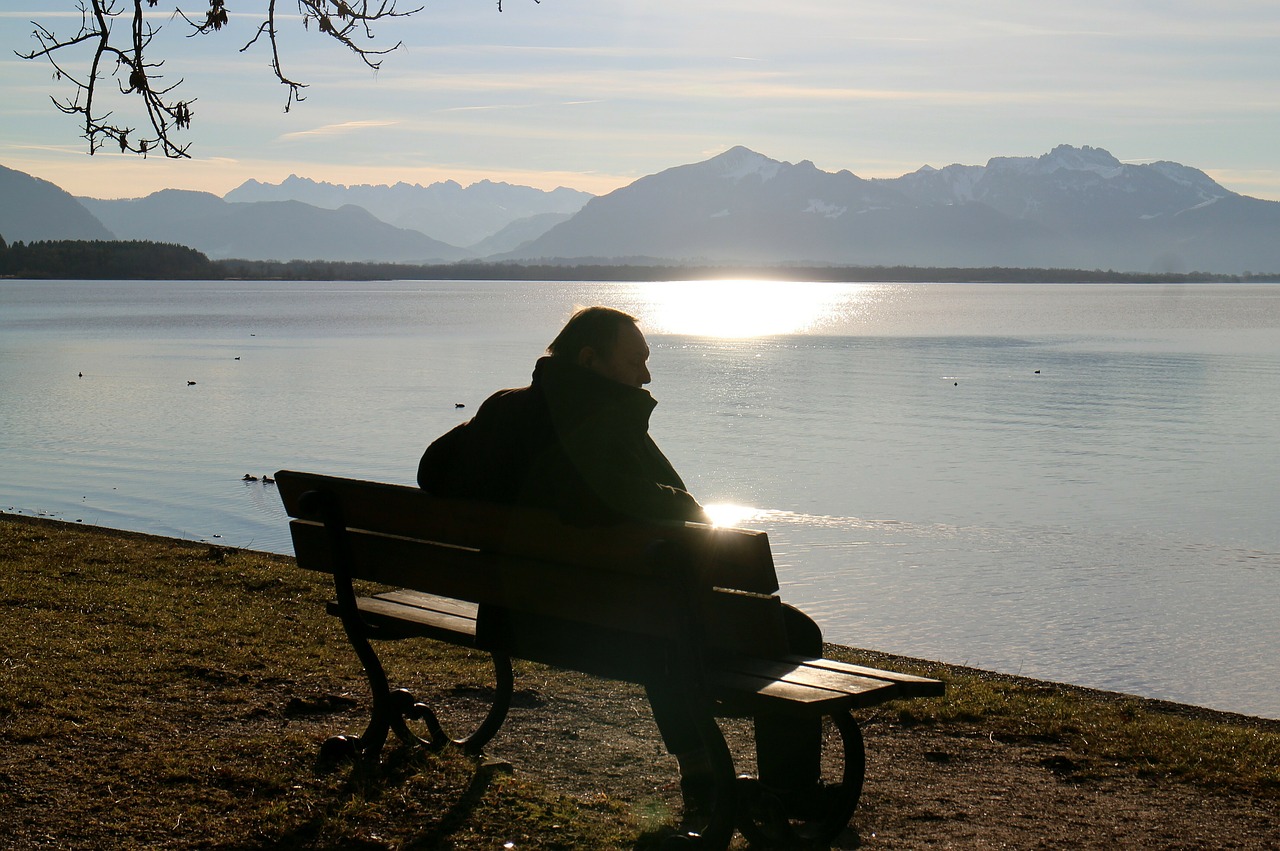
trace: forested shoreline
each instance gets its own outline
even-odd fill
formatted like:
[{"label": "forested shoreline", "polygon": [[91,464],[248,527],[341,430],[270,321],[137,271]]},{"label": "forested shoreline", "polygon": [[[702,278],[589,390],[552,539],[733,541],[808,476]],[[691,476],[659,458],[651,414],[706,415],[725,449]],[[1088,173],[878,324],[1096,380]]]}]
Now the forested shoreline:
[{"label": "forested shoreline", "polygon": [[1079,269],[998,267],[828,266],[787,265],[753,266],[662,264],[639,259],[586,263],[571,261],[530,264],[476,261],[430,264],[290,260],[212,260],[197,250],[181,245],[143,241],[44,241],[7,244],[0,235],[0,278],[72,280],[302,280],[367,281],[389,280],[638,281],[748,278],[797,281],[930,283],[1231,283],[1280,281],[1280,273],[1234,275],[1201,272],[1161,274]]}]

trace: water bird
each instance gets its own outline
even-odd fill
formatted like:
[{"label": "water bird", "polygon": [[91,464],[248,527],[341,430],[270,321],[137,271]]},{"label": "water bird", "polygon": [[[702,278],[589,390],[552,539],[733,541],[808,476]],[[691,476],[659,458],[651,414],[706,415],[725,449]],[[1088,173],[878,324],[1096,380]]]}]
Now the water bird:
[{"label": "water bird", "polygon": [[264,474],[261,480],[264,484],[275,484],[275,479],[265,474]]},{"label": "water bird", "polygon": [[458,409],[465,408],[465,404],[463,403],[455,403],[455,408]]},{"label": "water bird", "polygon": [[1035,373],[1037,375],[1041,373],[1041,370],[1037,369],[1036,368]]},{"label": "water bird", "polygon": [[79,371],[78,376],[79,378],[83,378],[83,373]]},{"label": "water bird", "polygon": [[188,386],[192,386],[196,385],[196,382],[188,379],[187,384]]},{"label": "water bird", "polygon": [[238,361],[242,359],[241,358],[240,356],[236,356],[234,359]]},{"label": "water bird", "polygon": [[258,477],[245,473],[242,479],[244,481],[258,481]]}]

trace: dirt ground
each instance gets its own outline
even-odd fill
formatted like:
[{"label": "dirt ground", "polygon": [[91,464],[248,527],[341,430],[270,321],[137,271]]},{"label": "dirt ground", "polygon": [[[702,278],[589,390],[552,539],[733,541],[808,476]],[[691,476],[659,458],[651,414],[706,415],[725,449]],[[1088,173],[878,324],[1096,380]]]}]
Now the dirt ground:
[{"label": "dirt ground", "polygon": [[[868,764],[862,800],[852,823],[833,847],[840,849],[1004,848],[1280,849],[1280,800],[1221,793],[1166,779],[1149,779],[1101,766],[1082,766],[1063,745],[1003,742],[975,727],[902,726],[873,712],[862,717]],[[512,762],[515,770],[579,797],[608,794],[651,809],[658,819],[680,806],[676,764],[664,751],[642,694],[621,687],[615,695],[541,700],[534,689],[520,693],[508,721],[487,751]],[[731,725],[727,735],[741,771],[751,769],[749,731]],[[826,771],[833,777],[840,768],[833,758]]]}]

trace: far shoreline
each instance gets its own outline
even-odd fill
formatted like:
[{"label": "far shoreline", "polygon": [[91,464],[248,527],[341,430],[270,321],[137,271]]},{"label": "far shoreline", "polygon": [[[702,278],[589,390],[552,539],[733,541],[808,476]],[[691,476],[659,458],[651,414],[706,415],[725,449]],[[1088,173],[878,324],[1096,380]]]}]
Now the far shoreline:
[{"label": "far shoreline", "polygon": [[1122,283],[1145,284],[1225,283],[1280,283],[1280,272],[1230,274],[1196,270],[1184,272],[1148,272],[1046,267],[948,267],[790,263],[760,264],[701,261],[679,262],[648,257],[602,258],[544,258],[536,261],[374,262],[287,260],[212,259],[191,247],[143,241],[64,241],[0,244],[0,280],[142,280],[333,281],[372,282],[400,280],[443,281],[501,281],[628,282],[718,280],[841,283]]}]

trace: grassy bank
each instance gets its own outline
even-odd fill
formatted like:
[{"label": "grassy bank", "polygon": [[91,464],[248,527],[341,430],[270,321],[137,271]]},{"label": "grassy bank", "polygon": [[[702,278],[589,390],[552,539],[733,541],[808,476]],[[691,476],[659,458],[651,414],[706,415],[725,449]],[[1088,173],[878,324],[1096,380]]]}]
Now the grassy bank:
[{"label": "grassy bank", "polygon": [[[397,754],[373,777],[316,767],[317,747],[329,734],[360,731],[367,704],[361,672],[336,622],[323,614],[329,590],[323,578],[299,571],[288,558],[0,514],[0,812],[6,814],[0,847],[211,847],[626,848],[652,846],[672,822],[670,775],[637,689],[526,665],[518,670],[517,712],[491,748],[520,755],[514,772],[478,773],[474,761],[457,754]],[[894,743],[934,737],[911,773],[928,778],[931,766],[963,759],[968,742],[1036,749],[1037,769],[1069,784],[1123,783],[1248,801],[1256,835],[1266,841],[1280,802],[1280,723],[842,649],[845,657],[943,677],[949,684],[947,697],[893,705],[866,719],[869,752],[896,753]],[[489,681],[484,661],[428,644],[386,647],[391,670],[445,670],[438,687],[419,690],[461,707]],[[876,844],[874,825],[895,823],[889,775],[868,779],[869,816],[850,843]],[[582,729],[534,731],[537,718],[552,714]],[[581,756],[576,768],[550,764],[579,758],[556,750],[563,739]],[[611,752],[612,741],[639,741],[631,757]],[[633,776],[646,771],[660,778],[644,787]]]}]

